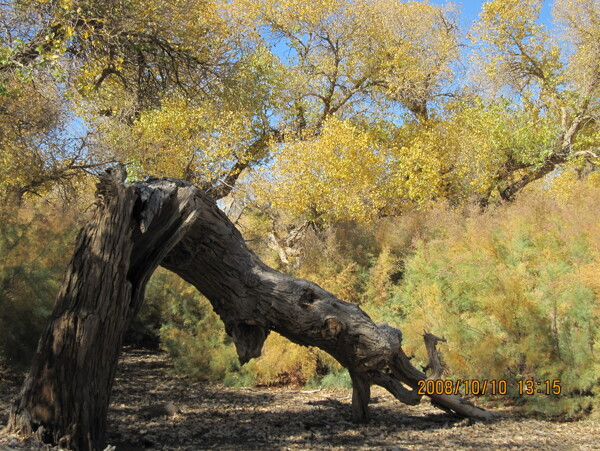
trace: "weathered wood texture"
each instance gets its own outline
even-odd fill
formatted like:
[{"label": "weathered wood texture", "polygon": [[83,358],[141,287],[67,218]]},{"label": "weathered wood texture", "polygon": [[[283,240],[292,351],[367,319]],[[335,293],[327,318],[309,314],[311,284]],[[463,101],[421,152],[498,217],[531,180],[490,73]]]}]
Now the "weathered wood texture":
[{"label": "weathered wood texture", "polygon": [[[258,357],[267,334],[272,330],[301,345],[316,346],[329,353],[350,371],[354,385],[353,404],[353,418],[358,422],[368,421],[369,384],[380,384],[401,401],[416,405],[422,396],[418,395],[419,382],[427,379],[427,375],[414,367],[401,348],[401,332],[385,323],[375,324],[368,315],[356,305],[339,299],[314,283],[283,274],[265,265],[246,245],[240,233],[217,206],[198,191],[197,195],[206,200],[194,223],[181,241],[167,255],[160,265],[171,270],[193,285],[208,298],[225,325],[228,334],[232,336],[241,362]],[[494,415],[454,395],[431,395],[437,405],[460,415],[483,420],[493,419]],[[433,370],[432,379],[439,377],[441,370],[435,345],[440,339],[426,332],[424,336],[430,358],[430,366]]]},{"label": "weathered wood texture", "polygon": [[[9,430],[36,435],[44,440],[83,450],[103,449],[107,409],[121,341],[128,323],[142,305],[145,284],[158,264],[176,273],[192,284],[209,299],[234,341],[241,363],[259,356],[268,333],[272,330],[299,344],[319,347],[329,353],[350,370],[354,387],[352,415],[357,422],[369,421],[368,404],[371,384],[381,385],[403,402],[414,404],[421,400],[415,389],[428,376],[413,367],[401,348],[401,332],[383,323],[376,324],[358,306],[341,300],[312,282],[287,276],[268,267],[247,247],[240,233],[205,193],[180,180],[170,179],[153,179],[132,184],[124,182],[124,175],[115,170],[103,177],[98,185],[99,206],[93,219],[81,232],[49,324],[42,337],[30,372],[10,414]],[[447,410],[477,419],[489,419],[493,415],[454,396],[433,396],[436,403]]]},{"label": "weathered wood texture", "polygon": [[103,449],[109,398],[123,335],[130,320],[140,307],[143,300],[146,282],[165,254],[192,222],[196,212],[191,188],[183,188],[170,184],[162,184],[160,189],[148,190],[123,183],[124,176],[116,169],[102,177],[98,185],[99,207],[92,221],[80,232],[74,254],[68,268],[48,325],[42,335],[31,368],[18,399],[13,406],[9,418],[8,429],[25,434],[32,434],[45,441],[76,449]]}]

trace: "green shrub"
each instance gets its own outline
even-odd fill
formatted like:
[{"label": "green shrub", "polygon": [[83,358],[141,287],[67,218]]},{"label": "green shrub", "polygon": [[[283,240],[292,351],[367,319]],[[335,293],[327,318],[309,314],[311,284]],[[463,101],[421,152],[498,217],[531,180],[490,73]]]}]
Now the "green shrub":
[{"label": "green shrub", "polygon": [[326,375],[321,379],[320,384],[321,387],[325,388],[344,389],[348,389],[352,388],[352,384],[350,376],[348,370],[344,368],[337,371],[334,371]]},{"label": "green shrub", "polygon": [[[588,189],[585,196],[575,197],[563,205],[543,192],[524,195],[515,203],[481,215],[469,215],[462,220],[450,212],[437,223],[436,239],[419,241],[414,255],[406,261],[406,274],[395,304],[406,317],[402,329],[411,349],[423,358],[420,333],[425,329],[448,338],[448,344],[442,350],[453,377],[465,379],[507,380],[512,398],[530,409],[552,415],[561,414],[571,416],[598,406],[598,386],[600,381],[599,328],[600,318],[598,272],[600,265],[599,227],[597,219],[600,215],[600,190]],[[517,381],[530,379],[538,381],[561,380],[562,390],[561,396],[537,394],[533,396],[518,395]]]},{"label": "green shrub", "polygon": [[51,312],[68,260],[71,256],[77,228],[76,214],[71,210],[40,202],[27,204],[19,208],[4,207],[0,214],[0,305],[0,357],[5,363],[18,368],[26,367],[30,362],[36,349],[39,338]]},{"label": "green shrub", "polygon": [[[173,359],[175,371],[200,380],[222,381],[226,375],[239,370],[239,365],[231,338],[226,335],[222,322],[214,312],[209,302],[193,287],[174,274],[159,267],[150,280],[146,292],[145,306],[141,309],[142,318],[152,317],[149,312],[154,312],[154,319],[159,313],[161,326],[159,332],[161,347],[167,351]],[[146,322],[146,327],[151,326]]]}]

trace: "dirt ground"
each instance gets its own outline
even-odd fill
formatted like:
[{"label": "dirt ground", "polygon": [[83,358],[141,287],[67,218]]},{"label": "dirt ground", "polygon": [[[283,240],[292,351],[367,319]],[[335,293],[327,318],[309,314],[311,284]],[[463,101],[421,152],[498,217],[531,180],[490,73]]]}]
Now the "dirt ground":
[{"label": "dirt ground", "polygon": [[[351,392],[346,390],[330,390],[308,391],[285,388],[263,389],[232,389],[217,384],[195,383],[185,378],[168,375],[170,365],[164,354],[137,350],[129,350],[123,353],[116,380],[108,420],[108,443],[120,451],[157,450],[201,450],[208,449],[231,450],[361,450],[504,449],[600,450],[600,424],[589,420],[574,422],[554,422],[522,417],[516,411],[503,410],[501,419],[491,423],[476,423],[441,412],[425,401],[419,406],[405,406],[381,389],[373,389],[372,420],[367,426],[351,424]],[[9,404],[18,392],[23,376],[0,371],[0,425],[6,425]],[[26,441],[0,432],[0,451],[31,449],[37,451],[54,449],[30,439]],[[158,406],[171,401],[176,411],[171,415],[156,416],[147,406]]]}]

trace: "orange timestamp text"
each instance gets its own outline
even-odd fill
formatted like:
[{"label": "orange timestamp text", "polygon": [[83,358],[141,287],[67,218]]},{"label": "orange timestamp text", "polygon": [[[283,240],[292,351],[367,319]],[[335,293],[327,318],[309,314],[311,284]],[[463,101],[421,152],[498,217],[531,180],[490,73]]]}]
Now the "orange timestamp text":
[{"label": "orange timestamp text", "polygon": [[[509,387],[514,387],[519,395],[560,395],[561,391],[561,380],[541,380],[541,381],[530,379],[510,382],[503,379],[496,380],[492,379],[454,380],[428,379],[418,381],[418,395],[425,395],[505,395],[509,394]],[[511,395],[515,393],[515,390],[510,390]]]}]

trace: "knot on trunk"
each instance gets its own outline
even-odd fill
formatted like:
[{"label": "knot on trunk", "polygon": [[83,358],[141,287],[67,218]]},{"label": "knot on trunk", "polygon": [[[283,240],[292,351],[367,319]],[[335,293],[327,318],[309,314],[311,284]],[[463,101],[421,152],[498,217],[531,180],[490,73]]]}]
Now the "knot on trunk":
[{"label": "knot on trunk", "polygon": [[260,285],[261,281],[260,276],[256,274],[252,271],[248,270],[243,273],[242,277],[242,281],[245,286],[249,288],[254,288]]},{"label": "knot on trunk", "polygon": [[262,327],[245,323],[238,323],[232,327],[232,335],[240,363],[243,364],[247,363],[250,359],[255,358],[260,356],[262,351],[262,347],[268,335],[269,331]]},{"label": "knot on trunk", "polygon": [[300,295],[299,300],[299,304],[304,307],[308,306],[314,303],[314,302],[317,298],[316,294],[312,288],[308,287],[303,289]]},{"label": "knot on trunk", "polygon": [[321,335],[325,338],[334,338],[341,334],[346,328],[345,324],[338,319],[334,317],[326,318],[321,329]]}]

